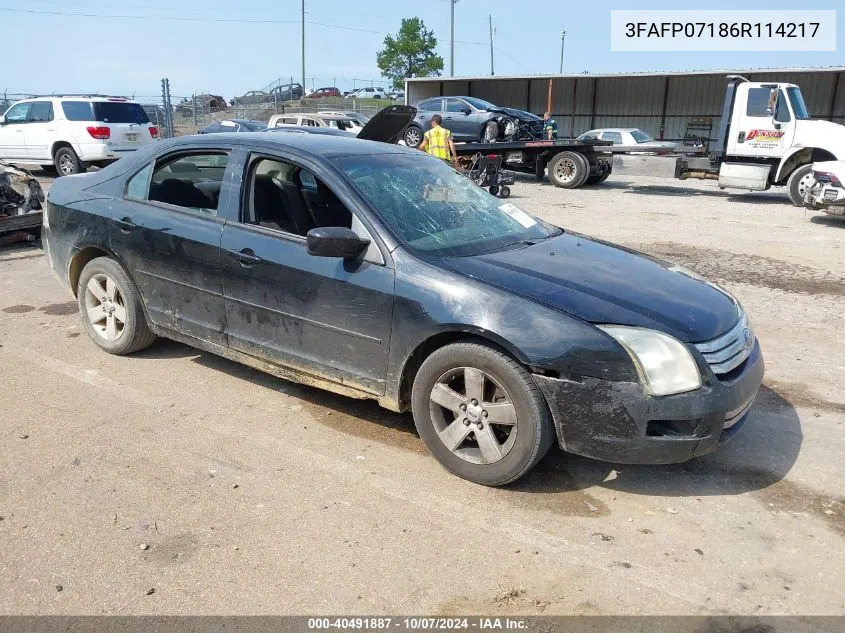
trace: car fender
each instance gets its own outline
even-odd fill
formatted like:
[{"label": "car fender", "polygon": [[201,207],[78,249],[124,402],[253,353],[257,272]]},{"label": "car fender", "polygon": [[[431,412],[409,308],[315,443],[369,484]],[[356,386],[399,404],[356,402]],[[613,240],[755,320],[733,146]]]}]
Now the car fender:
[{"label": "car fender", "polygon": [[618,343],[593,325],[566,313],[532,300],[457,274],[410,255],[399,248],[394,254],[397,269],[394,312],[387,373],[386,397],[404,407],[403,395],[421,360],[419,354],[429,341],[435,341],[435,348],[461,338],[471,337],[484,339],[499,347],[533,372],[575,379],[588,375],[609,380],[637,381],[636,370],[628,355]]},{"label": "car fender", "polygon": [[845,150],[841,151],[839,156],[833,154],[830,150],[819,147],[792,147],[788,153],[783,156],[778,164],[773,181],[777,183],[785,181],[796,168],[802,165],[816,162],[832,160],[840,160],[845,159]]}]

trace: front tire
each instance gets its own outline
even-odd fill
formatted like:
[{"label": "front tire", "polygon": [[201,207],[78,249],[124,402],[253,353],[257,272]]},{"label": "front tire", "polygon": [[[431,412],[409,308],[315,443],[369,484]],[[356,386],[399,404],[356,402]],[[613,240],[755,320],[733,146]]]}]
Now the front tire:
[{"label": "front tire", "polygon": [[54,159],[54,163],[58,177],[81,173],[86,171],[74,150],[70,147],[65,146],[58,149],[55,154]]},{"label": "front tire", "polygon": [[486,486],[502,486],[517,480],[528,472],[547,453],[553,442],[554,435],[546,403],[529,373],[511,357],[484,344],[467,342],[447,345],[437,350],[423,362],[414,381],[412,393],[412,409],[417,430],[431,453],[447,470],[467,480]]},{"label": "front tire", "polygon": [[409,147],[415,148],[419,146],[422,141],[423,135],[421,128],[415,125],[409,125],[406,129],[403,135],[403,139],[406,145]]},{"label": "front tire", "polygon": [[89,336],[100,348],[109,353],[119,355],[132,353],[150,346],[155,339],[155,335],[150,330],[142,307],[140,294],[134,284],[120,265],[110,258],[100,257],[92,260],[83,268],[77,288],[77,297],[80,314]]},{"label": "front tire", "polygon": [[814,179],[812,173],[812,164],[807,164],[795,169],[790,176],[787,182],[787,189],[789,198],[793,205],[798,206],[803,206],[803,197],[811,185]]},{"label": "front tire", "polygon": [[480,141],[486,143],[495,143],[498,139],[499,131],[499,127],[496,121],[491,120],[484,125]]}]

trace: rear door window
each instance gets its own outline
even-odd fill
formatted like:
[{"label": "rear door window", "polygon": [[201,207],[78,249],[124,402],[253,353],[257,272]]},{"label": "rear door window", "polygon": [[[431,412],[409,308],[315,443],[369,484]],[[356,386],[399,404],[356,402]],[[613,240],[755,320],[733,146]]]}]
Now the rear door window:
[{"label": "rear door window", "polygon": [[208,216],[217,216],[221,189],[229,157],[225,150],[192,154],[170,155],[159,159],[138,172],[127,182],[125,196],[136,199],[154,201],[179,207],[186,210]]},{"label": "rear door window", "polygon": [[28,122],[48,122],[53,120],[53,107],[51,101],[42,101],[38,102],[32,102],[28,117]]}]

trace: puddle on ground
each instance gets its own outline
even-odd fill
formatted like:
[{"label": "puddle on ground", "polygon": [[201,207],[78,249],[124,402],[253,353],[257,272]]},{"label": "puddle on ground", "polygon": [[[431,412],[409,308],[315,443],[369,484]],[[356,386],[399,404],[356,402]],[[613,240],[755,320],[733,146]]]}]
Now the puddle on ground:
[{"label": "puddle on ground", "polygon": [[36,309],[35,307],[29,305],[21,304],[3,308],[2,312],[12,314],[18,314],[27,313],[32,311]]},{"label": "puddle on ground", "polygon": [[740,254],[718,249],[710,249],[669,242],[634,245],[634,247],[647,253],[685,267],[713,281],[747,284],[781,290],[786,292],[817,295],[845,296],[845,280],[829,271],[791,263],[772,258],[747,254]]},{"label": "puddle on ground", "polygon": [[39,308],[39,311],[52,316],[64,316],[79,313],[79,307],[77,302],[73,301],[62,303],[52,304]]}]

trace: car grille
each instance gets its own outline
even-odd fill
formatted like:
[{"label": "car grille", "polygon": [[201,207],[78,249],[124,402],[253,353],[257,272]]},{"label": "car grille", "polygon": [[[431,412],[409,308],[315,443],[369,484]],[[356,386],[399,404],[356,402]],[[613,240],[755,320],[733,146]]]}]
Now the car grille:
[{"label": "car grille", "polygon": [[754,346],[755,338],[752,327],[744,311],[735,326],[725,334],[705,342],[694,344],[710,367],[714,374],[719,375],[726,374],[740,365],[748,358]]}]

